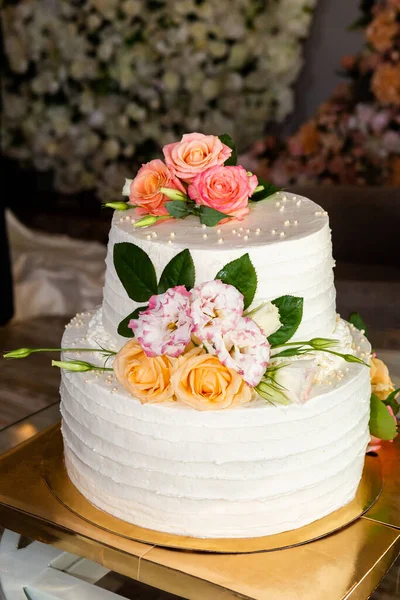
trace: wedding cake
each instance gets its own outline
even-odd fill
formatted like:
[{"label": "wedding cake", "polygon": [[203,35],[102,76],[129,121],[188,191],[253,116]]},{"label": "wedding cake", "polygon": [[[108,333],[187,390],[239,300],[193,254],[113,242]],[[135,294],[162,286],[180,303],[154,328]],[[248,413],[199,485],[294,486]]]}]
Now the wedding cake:
[{"label": "wedding cake", "polygon": [[[93,505],[121,519],[147,529],[198,538],[253,538],[298,529],[339,509],[354,499],[362,474],[366,450],[396,436],[397,397],[386,366],[372,354],[361,317],[354,312],[347,323],[336,314],[331,238],[327,213],[309,199],[276,188],[237,164],[236,148],[230,137],[193,133],[163,147],[164,161],[155,159],[143,165],[133,180],[126,180],[123,191],[129,200],[105,205],[115,209],[109,238],[102,307],[74,316],[63,336],[61,359],[51,363],[62,370],[61,407],[65,464],[70,480]],[[53,352],[61,349],[23,348],[4,353],[6,359],[22,359],[35,352]]]},{"label": "wedding cake", "polygon": [[[189,536],[207,538],[235,538],[264,536],[298,528],[337,510],[354,498],[362,473],[367,444],[371,388],[368,367],[370,347],[363,333],[336,315],[331,238],[327,213],[308,198],[273,189],[258,202],[255,197],[268,188],[246,172],[249,189],[245,205],[229,203],[239,188],[230,182],[228,205],[203,203],[205,193],[218,195],[226,183],[218,179],[230,164],[208,165],[199,175],[185,178],[170,166],[174,149],[164,152],[168,169],[179,179],[165,179],[159,160],[147,164],[125,188],[137,209],[115,212],[109,237],[103,304],[97,310],[76,316],[68,325],[63,340],[63,363],[83,363],[89,355],[93,366],[85,374],[62,370],[61,409],[66,468],[73,483],[90,502],[112,515],[145,528]],[[208,181],[202,197],[199,180],[214,169],[215,181]],[[140,210],[151,191],[153,210]],[[161,212],[153,209],[162,194]],[[187,211],[180,219],[177,210]],[[144,168],[145,181],[139,181]]]}]

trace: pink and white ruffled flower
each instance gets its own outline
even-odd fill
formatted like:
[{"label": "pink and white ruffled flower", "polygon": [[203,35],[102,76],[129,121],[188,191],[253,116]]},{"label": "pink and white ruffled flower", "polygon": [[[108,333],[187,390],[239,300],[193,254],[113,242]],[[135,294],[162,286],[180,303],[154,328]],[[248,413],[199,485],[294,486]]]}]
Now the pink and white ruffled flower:
[{"label": "pink and white ruffled flower", "polygon": [[260,381],[264,374],[270,359],[270,346],[264,334],[256,323],[247,317],[241,317],[233,330],[224,335],[216,335],[204,343],[209,353],[216,354],[220,361],[227,367],[236,370],[250,386],[255,387]]},{"label": "pink and white ruffled flower", "polygon": [[137,340],[147,356],[151,357],[163,355],[174,357],[181,355],[191,340],[192,322],[190,315],[190,294],[184,286],[176,286],[159,295],[153,295],[149,301],[148,309],[140,313],[138,319],[132,319],[127,326],[134,331]]},{"label": "pink and white ruffled flower", "polygon": [[194,288],[191,293],[191,307],[190,312],[193,323],[193,332],[195,336],[204,342],[217,335],[222,335],[234,329],[242,316],[244,305],[243,295],[233,286],[223,283],[219,280],[215,280],[201,284]]}]

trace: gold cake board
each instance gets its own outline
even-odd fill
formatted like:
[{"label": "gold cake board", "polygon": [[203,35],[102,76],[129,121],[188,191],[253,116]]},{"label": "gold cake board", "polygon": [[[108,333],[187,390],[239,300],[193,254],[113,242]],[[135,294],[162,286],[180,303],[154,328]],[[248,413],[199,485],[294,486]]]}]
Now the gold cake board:
[{"label": "gold cake board", "polygon": [[95,507],[79,492],[68,477],[64,463],[62,438],[60,428],[55,428],[48,434],[41,467],[42,475],[48,488],[61,504],[83,520],[103,530],[126,539],[166,548],[214,553],[230,554],[251,553],[285,549],[309,543],[334,533],[346,527],[361,517],[372,507],[379,497],[382,490],[382,479],[380,461],[374,457],[367,456],[361,481],[355,499],[344,507],[312,523],[301,528],[273,535],[254,538],[221,538],[217,539],[189,537],[142,528],[119,519]]}]

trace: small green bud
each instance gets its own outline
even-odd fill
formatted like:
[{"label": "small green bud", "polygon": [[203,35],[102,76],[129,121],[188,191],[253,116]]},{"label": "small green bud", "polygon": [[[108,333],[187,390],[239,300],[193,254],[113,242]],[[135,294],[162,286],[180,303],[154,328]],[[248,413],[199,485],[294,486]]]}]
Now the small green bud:
[{"label": "small green bud", "polygon": [[134,223],[134,228],[141,227],[145,227],[150,226],[154,224],[158,221],[158,217],[156,217],[151,215],[147,215],[142,218]]},{"label": "small green bud", "polygon": [[338,341],[333,339],[321,338],[313,338],[309,343],[314,349],[318,350],[322,350],[330,348],[336,346],[338,343]]},{"label": "small green bud", "polygon": [[103,207],[107,207],[120,211],[125,211],[131,208],[132,208],[132,206],[125,202],[111,202],[103,204]]},{"label": "small green bud", "polygon": [[189,200],[188,199],[187,195],[180,191],[172,188],[161,187],[160,190],[162,193],[172,200],[185,201]]},{"label": "small green bud", "polygon": [[26,348],[21,348],[14,350],[7,353],[2,356],[6,359],[15,359],[28,357],[33,351],[32,349]]},{"label": "small green bud", "polygon": [[352,362],[362,364],[366,366],[370,366],[361,359],[353,355],[349,354],[343,354],[342,356],[345,360],[347,362]]},{"label": "small green bud", "polygon": [[90,371],[96,369],[96,367],[88,362],[76,360],[66,361],[60,361],[52,360],[51,365],[63,369],[76,372],[83,372]]},{"label": "small green bud", "polygon": [[[253,193],[256,193],[261,191],[264,190],[264,186],[262,185],[258,185],[255,189]],[[247,174],[250,175],[248,174],[252,175],[249,171]]]}]

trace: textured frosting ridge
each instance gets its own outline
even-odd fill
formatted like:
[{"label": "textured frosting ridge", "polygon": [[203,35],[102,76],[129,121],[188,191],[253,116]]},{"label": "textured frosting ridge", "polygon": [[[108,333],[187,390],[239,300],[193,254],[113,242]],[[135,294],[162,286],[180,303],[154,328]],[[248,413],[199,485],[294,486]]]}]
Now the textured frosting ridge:
[{"label": "textured frosting ridge", "polygon": [[103,324],[107,333],[120,345],[125,341],[116,333],[119,322],[140,305],[129,299],[115,271],[113,263],[113,248],[115,243],[128,242],[138,245],[150,256],[159,278],[167,263],[184,248],[190,249],[196,270],[196,284],[211,280],[224,265],[248,252],[258,276],[258,285],[254,304],[288,294],[304,297],[303,320],[293,339],[305,339],[317,336],[330,337],[335,325],[335,296],[331,238],[327,213],[309,199],[286,192],[252,206],[250,213],[243,222],[231,222],[215,227],[203,227],[195,217],[188,217],[184,220],[168,220],[150,228],[134,229],[134,218],[116,213],[111,227],[106,262],[106,274],[103,305]]},{"label": "textured frosting ridge", "polygon": [[[330,380],[314,384],[311,398],[305,405],[272,406],[260,399],[230,410],[199,412],[178,403],[143,405],[118,384],[113,375],[63,372],[61,390],[65,460],[70,478],[82,493],[95,505],[116,516],[144,527],[174,533],[200,537],[250,537],[267,535],[299,527],[320,518],[347,503],[354,497],[361,475],[369,433],[368,429],[370,385],[368,368],[351,362],[336,379],[332,370]],[[99,323],[99,315],[91,321],[91,315],[84,315],[67,328],[63,341],[63,347],[80,347],[106,336]],[[362,354],[371,351],[368,342],[357,331],[351,331],[352,341]],[[350,333],[343,321],[338,330]]]}]

